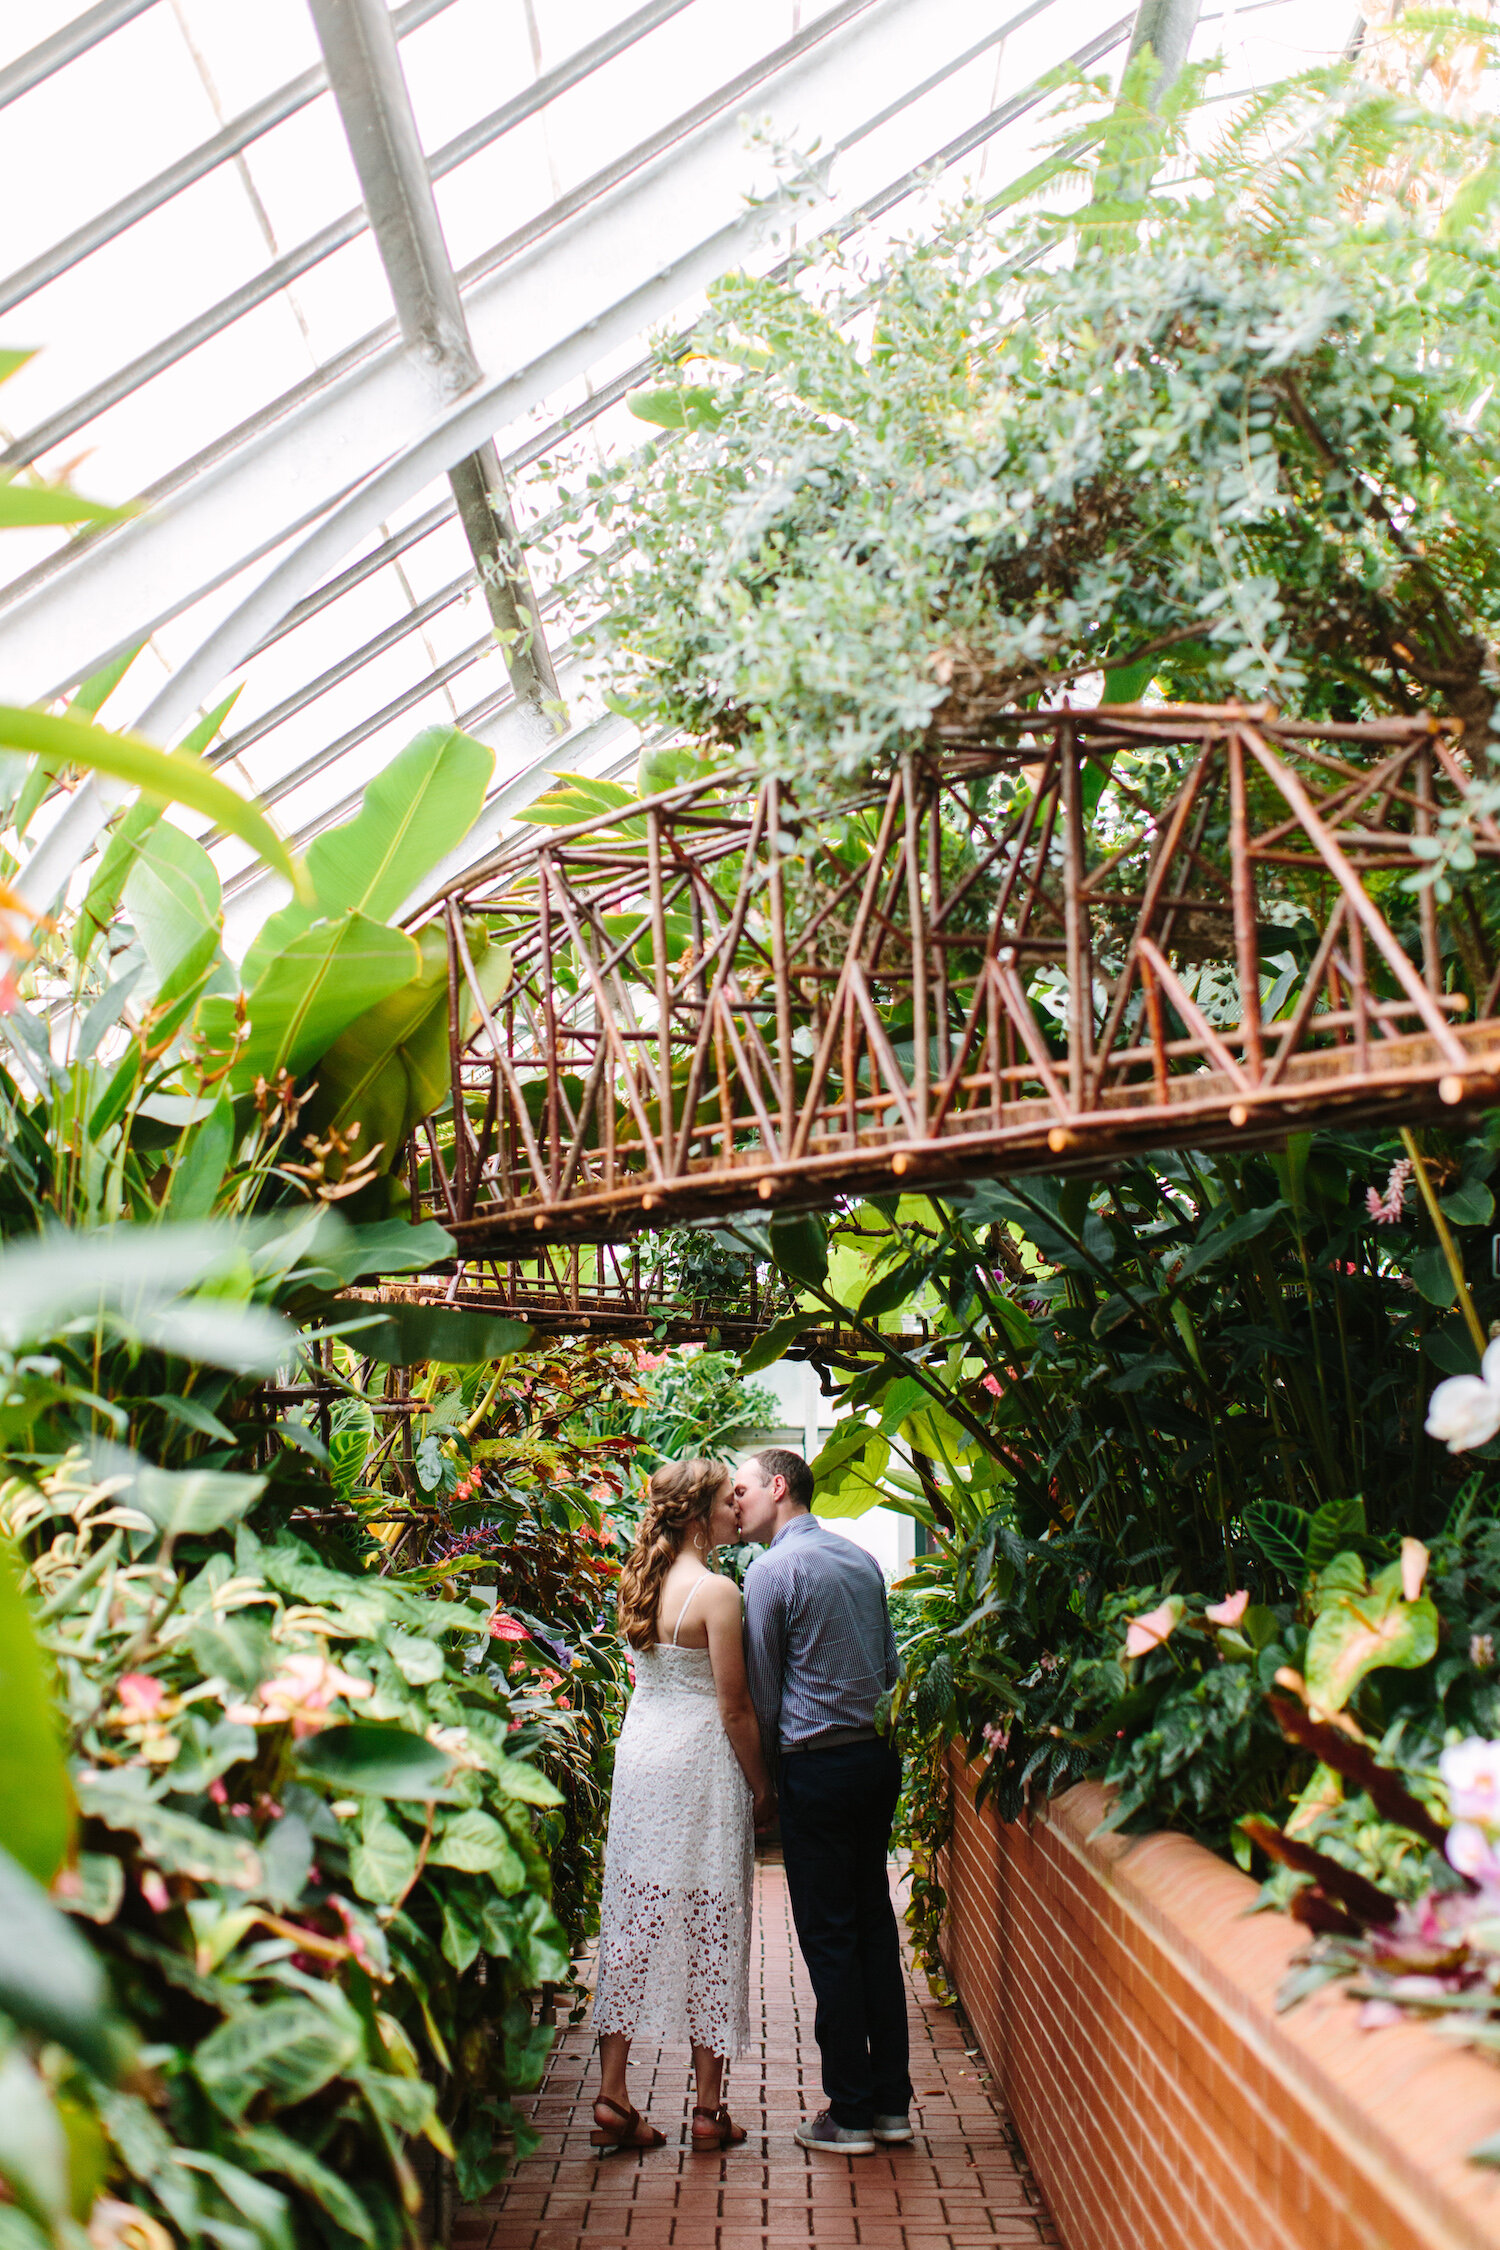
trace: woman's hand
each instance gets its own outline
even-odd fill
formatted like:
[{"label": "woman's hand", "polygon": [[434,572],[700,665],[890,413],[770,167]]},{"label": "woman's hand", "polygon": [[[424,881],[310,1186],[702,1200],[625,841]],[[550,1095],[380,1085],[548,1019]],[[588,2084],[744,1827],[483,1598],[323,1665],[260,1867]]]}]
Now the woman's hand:
[{"label": "woman's hand", "polygon": [[778,1816],[778,1799],[774,1789],[768,1787],[763,1793],[756,1795],[753,1801],[753,1824],[757,1833],[765,1832],[775,1824]]}]

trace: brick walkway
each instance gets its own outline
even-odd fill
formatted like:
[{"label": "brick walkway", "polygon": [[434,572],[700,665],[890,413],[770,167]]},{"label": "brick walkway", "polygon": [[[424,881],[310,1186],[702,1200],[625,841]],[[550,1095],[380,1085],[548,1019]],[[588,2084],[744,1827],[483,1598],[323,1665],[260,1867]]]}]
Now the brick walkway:
[{"label": "brick walkway", "polygon": [[1020,2151],[982,2077],[983,2061],[965,2052],[961,2023],[909,1981],[916,2143],[853,2159],[806,2153],[791,2137],[798,2118],[823,2108],[810,1985],[794,1940],[782,1868],[769,1860],[757,1866],[756,1929],[752,1962],[752,2023],[759,2000],[762,2043],[730,2067],[727,2097],[733,2114],[750,2132],[744,2147],[716,2156],[695,2154],[687,2143],[691,2097],[686,2054],[637,2048],[631,2056],[631,2097],[668,2137],[667,2147],[644,2155],[593,2151],[588,2142],[595,2077],[591,2034],[585,2024],[561,2036],[543,2087],[530,2106],[542,2145],[486,2203],[459,2214],[453,2250],[780,2250],[795,2243],[841,2250],[983,2250],[1058,2242]]}]

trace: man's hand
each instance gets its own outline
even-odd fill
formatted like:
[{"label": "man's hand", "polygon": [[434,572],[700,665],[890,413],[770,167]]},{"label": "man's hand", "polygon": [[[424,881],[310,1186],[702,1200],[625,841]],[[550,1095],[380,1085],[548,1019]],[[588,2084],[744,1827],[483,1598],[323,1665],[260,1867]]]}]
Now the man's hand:
[{"label": "man's hand", "polygon": [[765,1793],[755,1798],[753,1805],[753,1822],[756,1833],[764,1833],[774,1826],[778,1817],[778,1798],[774,1789],[768,1789]]}]

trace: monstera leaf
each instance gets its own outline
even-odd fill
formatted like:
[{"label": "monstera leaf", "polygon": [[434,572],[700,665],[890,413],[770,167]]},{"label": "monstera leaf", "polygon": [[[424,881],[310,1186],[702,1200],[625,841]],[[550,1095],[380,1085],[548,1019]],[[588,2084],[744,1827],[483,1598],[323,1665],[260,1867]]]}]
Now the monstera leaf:
[{"label": "monstera leaf", "polygon": [[1381,1571],[1367,1588],[1358,1558],[1350,1554],[1336,1557],[1319,1577],[1321,1606],[1310,1631],[1305,1664],[1306,1685],[1311,1704],[1329,1713],[1342,1709],[1368,1673],[1380,1668],[1414,1669],[1430,1661],[1438,1647],[1439,1619],[1433,1603],[1424,1597],[1409,1601],[1403,1597],[1400,1563]]}]

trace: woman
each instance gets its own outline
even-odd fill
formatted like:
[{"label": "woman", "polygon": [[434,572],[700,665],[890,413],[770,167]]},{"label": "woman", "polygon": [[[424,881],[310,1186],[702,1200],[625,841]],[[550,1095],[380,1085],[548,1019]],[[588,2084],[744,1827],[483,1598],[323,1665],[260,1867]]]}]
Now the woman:
[{"label": "woman", "polygon": [[651,1477],[645,1514],[620,1579],[619,1618],[635,1656],[635,1689],[617,1746],[606,1854],[594,2023],[601,2049],[601,2092],[594,2105],[595,2146],[646,2149],[664,2145],[665,2136],[643,2120],[628,2098],[627,2067],[632,2037],[690,2044],[696,2083],[691,2146],[712,2153],[745,2141],[721,2102],[724,2063],[748,2044],[749,1931],[754,1829],[774,1818],[774,1796],[746,1683],[739,1589],[708,1566],[712,1549],[736,1539],[731,1474],[721,1463],[695,1460],[666,1465]]}]

